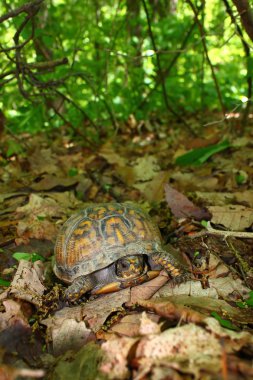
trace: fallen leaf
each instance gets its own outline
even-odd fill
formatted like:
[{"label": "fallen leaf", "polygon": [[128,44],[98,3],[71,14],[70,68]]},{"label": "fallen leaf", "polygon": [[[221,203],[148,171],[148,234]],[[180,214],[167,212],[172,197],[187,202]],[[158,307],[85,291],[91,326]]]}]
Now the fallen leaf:
[{"label": "fallen leaf", "polygon": [[212,215],[212,220],[211,218],[212,223],[222,225],[228,229],[234,231],[243,231],[248,228],[252,226],[253,220],[253,209],[249,208],[239,205],[225,205],[223,206],[213,206],[208,208]]},{"label": "fallen leaf", "polygon": [[17,298],[25,300],[37,306],[41,305],[42,301],[42,296],[46,288],[44,287],[43,283],[43,279],[44,267],[42,261],[37,261],[33,263],[25,260],[20,260],[18,268],[9,289],[10,294],[14,295]]},{"label": "fallen leaf", "polygon": [[253,319],[253,309],[242,309],[233,307],[224,300],[217,299],[213,299],[209,297],[199,296],[199,297],[184,295],[177,295],[164,298],[157,298],[149,300],[139,300],[138,304],[146,308],[151,311],[156,312],[157,314],[170,319],[176,319],[180,320],[181,318],[186,321],[194,319],[194,323],[198,323],[197,320],[199,317],[199,322],[203,322],[202,316],[210,316],[211,313],[215,311],[223,318],[231,320],[233,323],[242,324],[242,325],[251,323]]},{"label": "fallen leaf", "polygon": [[192,217],[197,220],[200,221],[204,219],[209,220],[211,216],[209,212],[196,206],[185,196],[178,191],[174,189],[170,186],[167,183],[165,186],[165,190],[166,200],[171,210],[175,217],[179,219],[181,218]]},{"label": "fallen leaf", "polygon": [[138,183],[133,184],[133,188],[134,187],[141,191],[144,197],[150,202],[159,202],[163,200],[164,196],[164,186],[167,182],[169,178],[169,172],[164,171],[160,171],[149,181],[148,182]]},{"label": "fallen leaf", "polygon": [[66,188],[70,187],[78,183],[78,176],[72,177],[62,177],[51,175],[44,175],[42,179],[38,182],[32,184],[31,188],[34,190],[39,191],[51,190],[57,187]]},{"label": "fallen leaf", "polygon": [[30,164],[32,173],[39,175],[42,173],[57,174],[59,175],[59,168],[56,156],[53,154],[50,148],[45,149],[41,149],[40,145],[38,145],[36,149],[33,153],[28,156],[28,161]]},{"label": "fallen leaf", "polygon": [[28,378],[41,378],[45,376],[45,371],[41,369],[35,369],[21,368],[17,368],[7,365],[3,364],[1,365],[0,366],[0,379],[3,380],[14,380],[20,377]]},{"label": "fallen leaf", "polygon": [[178,189],[184,189],[184,192],[194,191],[205,192],[203,191],[217,190],[219,185],[218,180],[216,177],[215,178],[211,172],[209,175],[203,175],[199,176],[197,172],[193,173],[186,172],[186,173],[182,172],[178,172],[176,171],[170,175],[170,180],[173,180],[176,184]]},{"label": "fallen leaf", "polygon": [[124,337],[120,337],[122,338],[106,341],[108,342],[103,343],[101,347],[104,352],[106,356],[101,365],[100,370],[104,373],[108,375],[110,379],[128,379],[130,374],[128,367],[128,356],[129,352],[134,345],[138,340],[134,338]]},{"label": "fallen leaf", "polygon": [[27,318],[24,314],[22,310],[22,305],[16,301],[11,299],[8,299],[3,301],[3,305],[5,309],[5,311],[0,314],[1,315],[0,322],[0,331],[6,330],[8,328],[17,324],[21,325],[27,328],[30,328]]},{"label": "fallen leaf", "polygon": [[52,199],[48,198],[44,198],[36,194],[31,194],[29,198],[29,202],[24,206],[17,208],[16,213],[16,219],[20,219],[17,226],[17,232],[18,236],[26,239],[34,238],[41,239],[54,240],[57,233],[57,228],[54,222],[49,219],[54,218],[61,216],[64,212],[64,209],[58,205],[56,201]]},{"label": "fallen leaf", "polygon": [[121,335],[131,337],[136,337],[142,335],[155,334],[160,333],[161,327],[158,323],[159,317],[154,314],[148,314],[145,312],[140,313],[136,313],[124,316],[119,322],[110,327],[109,331],[115,332]]},{"label": "fallen leaf", "polygon": [[[86,326],[92,330],[93,332],[97,332],[111,313],[115,311],[122,311],[122,305],[125,301],[129,299],[129,295],[130,289],[128,288],[115,293],[107,294],[103,296],[88,302],[83,305],[72,307],[66,307],[58,311],[54,314],[54,318],[58,319],[62,321],[69,319],[73,319],[78,322],[85,321]],[[41,322],[48,326],[51,321],[52,317],[50,317],[50,320],[46,319]],[[57,322],[58,325],[61,322]]]},{"label": "fallen leaf", "polygon": [[90,329],[87,328],[84,321],[77,321],[71,317],[66,319],[53,317],[48,320],[46,324],[44,320],[44,323],[48,328],[47,335],[53,346],[53,355],[60,355],[64,353],[69,350],[73,350],[77,351],[91,340],[95,340],[95,336]]}]

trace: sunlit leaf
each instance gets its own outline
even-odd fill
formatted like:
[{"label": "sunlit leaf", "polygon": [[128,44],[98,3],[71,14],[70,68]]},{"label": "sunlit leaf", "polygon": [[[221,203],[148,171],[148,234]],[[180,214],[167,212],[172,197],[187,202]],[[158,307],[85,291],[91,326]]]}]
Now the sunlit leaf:
[{"label": "sunlit leaf", "polygon": [[232,146],[231,145],[228,140],[224,140],[223,142],[213,145],[211,145],[207,147],[198,148],[190,151],[183,155],[178,157],[177,158],[175,162],[176,164],[181,166],[194,165],[200,165],[207,161],[211,156],[228,148]]},{"label": "sunlit leaf", "polygon": [[30,261],[34,262],[39,260],[44,261],[45,261],[45,258],[42,256],[38,254],[34,253],[27,253],[21,252],[17,252],[12,255],[17,261],[22,260]]},{"label": "sunlit leaf", "polygon": [[239,330],[237,326],[233,325],[233,323],[231,321],[224,319],[221,317],[220,316],[217,312],[212,312],[211,315],[219,322],[221,326],[231,330]]}]

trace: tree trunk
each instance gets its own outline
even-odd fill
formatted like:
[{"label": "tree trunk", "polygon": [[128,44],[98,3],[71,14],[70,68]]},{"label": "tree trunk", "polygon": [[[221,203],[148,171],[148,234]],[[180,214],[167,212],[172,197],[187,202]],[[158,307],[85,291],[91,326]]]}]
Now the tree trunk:
[{"label": "tree trunk", "polygon": [[253,42],[253,13],[251,8],[250,7],[248,0],[233,0],[233,2],[236,7],[241,18],[242,25],[243,25],[248,35]]}]

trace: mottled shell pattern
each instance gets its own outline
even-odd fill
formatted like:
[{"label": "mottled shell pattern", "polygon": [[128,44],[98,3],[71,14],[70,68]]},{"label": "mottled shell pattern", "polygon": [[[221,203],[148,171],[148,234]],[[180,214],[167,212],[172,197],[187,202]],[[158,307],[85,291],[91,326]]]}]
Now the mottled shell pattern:
[{"label": "mottled shell pattern", "polygon": [[58,236],[55,247],[55,256],[54,271],[57,276],[67,283],[71,283],[76,278],[83,275],[86,275],[104,268],[121,258],[128,255],[144,254],[148,255],[162,250],[160,233],[158,227],[154,224],[149,216],[138,206],[130,203],[107,203],[90,205],[86,208],[68,219],[63,226]]}]

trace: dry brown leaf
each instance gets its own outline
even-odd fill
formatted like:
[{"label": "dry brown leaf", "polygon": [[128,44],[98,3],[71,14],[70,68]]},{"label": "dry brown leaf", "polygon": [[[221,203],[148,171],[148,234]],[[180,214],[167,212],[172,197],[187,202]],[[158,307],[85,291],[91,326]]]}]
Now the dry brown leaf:
[{"label": "dry brown leaf", "polygon": [[253,208],[253,191],[251,190],[244,190],[246,191],[230,193],[228,192],[212,192],[196,191],[195,194],[196,199],[200,201],[200,202],[204,202],[206,205],[221,206],[226,205],[229,203],[233,204],[237,203],[241,203],[246,204],[250,207]]},{"label": "dry brown leaf", "polygon": [[20,238],[15,238],[15,243],[18,245],[24,244],[28,244],[30,239],[32,238],[46,240],[54,240],[55,237],[57,233],[56,225],[48,220],[40,220],[36,219],[36,216],[31,214],[31,216],[24,221],[19,221],[17,227],[17,233]]},{"label": "dry brown leaf", "polygon": [[[133,314],[127,315],[124,317],[117,323],[112,326],[111,326],[109,331],[111,332],[111,331],[120,335],[130,337],[136,337],[140,335],[140,321],[141,313],[135,313]],[[109,339],[104,339],[107,340]]]},{"label": "dry brown leaf", "polygon": [[129,377],[128,360],[128,356],[129,352],[133,346],[137,341],[137,339],[133,338],[126,337],[122,337],[114,340],[110,340],[102,344],[102,349],[105,353],[106,357],[100,367],[100,370],[104,373],[111,379],[128,379]]},{"label": "dry brown leaf", "polygon": [[[130,289],[128,288],[119,292],[108,294],[88,302],[83,305],[72,307],[66,307],[55,313],[54,317],[61,320],[70,319],[74,319],[78,322],[85,321],[87,327],[89,327],[92,331],[97,332],[103,324],[109,315],[114,311],[122,311],[122,305],[125,301],[129,299],[129,295]],[[48,325],[49,321],[47,319],[41,322]]]},{"label": "dry brown leaf", "polygon": [[181,218],[192,217],[197,220],[209,220],[211,216],[209,212],[196,206],[184,195],[167,184],[165,186],[165,194],[166,200],[174,216],[179,219]]},{"label": "dry brown leaf", "polygon": [[135,183],[133,186],[142,192],[143,196],[150,202],[161,202],[164,198],[164,186],[167,182],[169,178],[169,172],[163,171],[159,171],[150,181],[142,183]]},{"label": "dry brown leaf", "polygon": [[1,313],[0,324],[0,331],[7,330],[5,329],[9,328],[14,325],[18,324],[28,328],[30,328],[27,318],[24,314],[22,310],[22,305],[16,301],[11,299],[8,299],[3,301],[4,309],[5,307],[5,312]]},{"label": "dry brown leaf", "polygon": [[253,209],[249,208],[239,205],[226,205],[224,206],[213,206],[208,208],[212,214],[212,218],[211,221],[216,224],[220,224],[224,226],[228,229],[234,231],[243,231],[251,226],[253,222]]},{"label": "dry brown leaf", "polygon": [[137,348],[136,355],[137,358],[145,358],[151,360],[153,363],[157,360],[167,358],[181,360],[185,360],[196,364],[197,360],[204,362],[212,357],[213,360],[217,361],[218,366],[218,359],[221,355],[222,349],[220,344],[216,337],[195,324],[189,324],[182,326],[169,329],[164,331],[158,335],[142,338]]},{"label": "dry brown leaf", "polygon": [[158,164],[157,157],[152,155],[148,155],[141,157],[137,158],[133,163],[132,161],[132,167],[134,172],[135,182],[139,182],[148,181],[152,180],[160,170],[160,168]]},{"label": "dry brown leaf", "polygon": [[41,378],[45,376],[45,371],[40,369],[38,369],[18,368],[12,367],[8,365],[3,364],[1,365],[0,366],[0,379],[3,380],[14,380],[20,377],[28,378]]},{"label": "dry brown leaf", "polygon": [[58,216],[63,214],[63,210],[61,209],[57,203],[57,202],[52,199],[46,197],[42,197],[36,194],[30,194],[29,198],[29,202],[25,205],[17,208],[16,213],[18,218],[26,216],[30,216],[28,215],[33,212],[34,213],[38,216],[43,216],[41,217],[50,216]]},{"label": "dry brown leaf", "polygon": [[65,319],[61,318],[53,317],[44,322],[47,327],[47,335],[50,341],[52,341],[54,355],[60,355],[64,353],[69,350],[78,350],[91,340],[95,340],[95,335],[91,330],[86,327],[85,322],[81,321],[77,321],[72,318]]},{"label": "dry brown leaf", "polygon": [[[247,324],[252,323],[253,317],[253,311],[250,309],[240,309],[232,306],[223,300],[217,299],[213,299],[209,297],[200,296],[198,297],[189,296],[184,294],[185,295],[179,295],[161,298],[157,298],[150,300],[142,300],[138,301],[138,304],[150,310],[155,312],[159,315],[172,319],[178,319],[182,318],[186,320],[192,320],[191,318],[200,317],[200,323],[201,321],[202,315],[209,316],[213,312],[217,312],[221,318],[230,320],[235,323],[242,324]],[[193,319],[194,323],[198,323],[197,319]],[[196,310],[197,314],[194,314]]]},{"label": "dry brown leaf", "polygon": [[42,179],[38,182],[32,184],[31,188],[34,190],[39,191],[51,190],[57,187],[69,187],[74,185],[78,183],[79,179],[79,177],[78,176],[72,177],[62,177],[51,175],[47,174],[49,175],[44,175]]},{"label": "dry brown leaf", "polygon": [[35,174],[39,175],[43,173],[55,174],[59,174],[59,166],[57,160],[57,158],[52,153],[51,149],[49,148],[45,149],[41,149],[39,144],[36,150],[32,154],[28,156],[28,160],[30,164],[32,173]]},{"label": "dry brown leaf", "polygon": [[54,222],[51,222],[50,218],[60,216],[64,214],[64,209],[58,205],[56,201],[50,198],[43,198],[36,194],[31,194],[29,198],[29,203],[24,206],[17,208],[16,213],[16,217],[19,221],[17,227],[17,232],[18,236],[27,239],[32,238],[54,240],[57,233],[57,229]]},{"label": "dry brown leaf", "polygon": [[50,192],[46,193],[47,199],[53,199],[58,205],[64,209],[64,216],[67,212],[68,215],[68,209],[72,210],[69,212],[73,212],[73,209],[80,208],[83,204],[83,202],[79,201],[75,196],[75,194],[71,191],[65,191],[63,192]]},{"label": "dry brown leaf", "polygon": [[155,334],[161,332],[161,326],[157,323],[159,319],[158,315],[152,314],[148,314],[145,312],[140,313],[136,313],[128,315],[124,317],[117,323],[112,326],[109,330],[121,335],[131,337],[136,337],[142,335]]},{"label": "dry brown leaf", "polygon": [[109,141],[103,145],[100,149],[99,151],[99,155],[106,159],[106,161],[110,164],[114,165],[114,164],[121,167],[125,167],[127,162],[125,158],[117,153],[114,148],[111,141]]},{"label": "dry brown leaf", "polygon": [[170,179],[175,181],[174,182],[177,184],[177,188],[182,189],[182,191],[186,192],[191,191],[207,191],[214,190],[218,189],[218,179],[214,177],[212,173],[209,174],[211,175],[198,175],[198,173],[191,173],[175,172],[170,175]]},{"label": "dry brown leaf", "polygon": [[154,315],[152,318],[152,315],[145,312],[144,311],[141,315],[140,324],[140,334],[144,336],[147,335],[159,334],[161,331],[161,327],[154,319]]},{"label": "dry brown leaf", "polygon": [[20,260],[18,268],[16,273],[10,286],[9,292],[17,298],[25,300],[37,306],[41,305],[42,301],[42,296],[46,288],[44,287],[43,282],[43,277],[44,269],[42,261],[37,261],[34,263],[24,260]]}]

